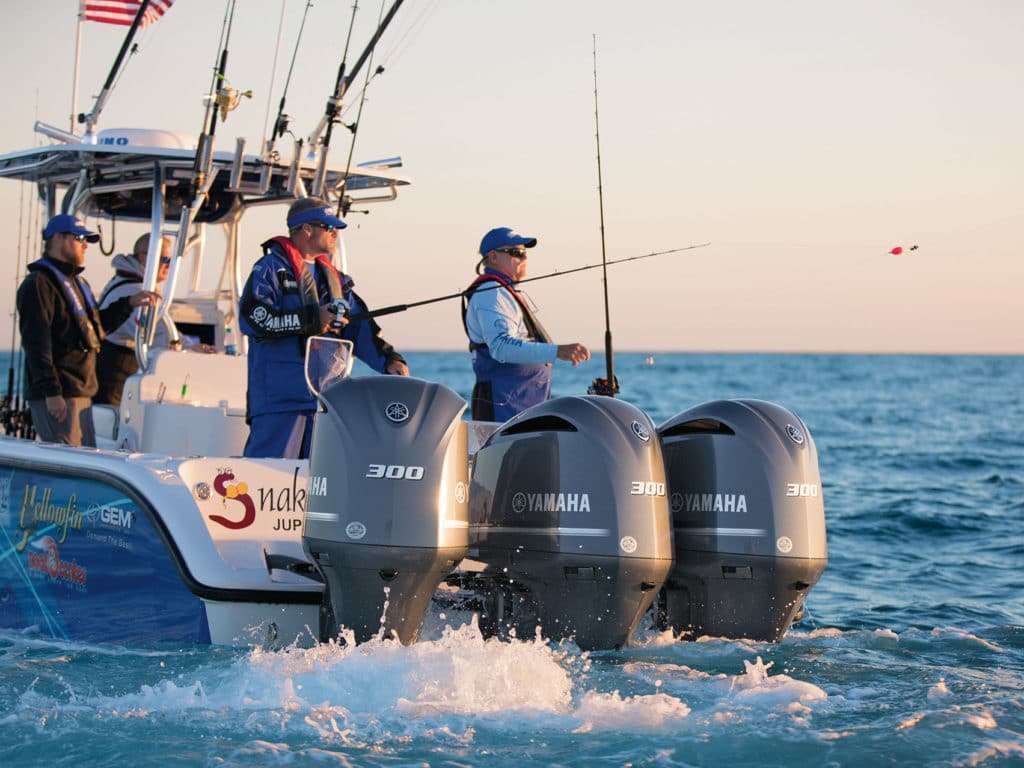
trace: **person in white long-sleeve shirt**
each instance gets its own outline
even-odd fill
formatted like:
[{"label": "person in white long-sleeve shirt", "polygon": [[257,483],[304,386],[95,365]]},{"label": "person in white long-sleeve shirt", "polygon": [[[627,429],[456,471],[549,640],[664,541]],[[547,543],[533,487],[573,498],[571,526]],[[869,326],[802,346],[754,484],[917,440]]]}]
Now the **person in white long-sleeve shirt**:
[{"label": "person in white long-sleeve shirt", "polygon": [[589,349],[580,343],[554,344],[535,316],[525,295],[515,285],[527,275],[527,249],[537,246],[537,238],[521,236],[508,227],[491,229],[481,241],[477,278],[466,290],[463,302],[463,322],[470,344],[476,381],[472,396],[472,416],[474,420],[503,422],[529,407],[549,398],[551,383],[551,365],[558,358],[575,364],[591,359]]}]

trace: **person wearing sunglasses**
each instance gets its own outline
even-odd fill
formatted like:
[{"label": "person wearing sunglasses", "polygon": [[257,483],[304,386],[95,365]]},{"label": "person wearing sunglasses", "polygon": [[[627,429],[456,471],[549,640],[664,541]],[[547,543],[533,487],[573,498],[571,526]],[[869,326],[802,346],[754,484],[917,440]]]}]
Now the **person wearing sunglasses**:
[{"label": "person wearing sunglasses", "polygon": [[[135,353],[135,339],[138,322],[137,317],[130,317],[102,340],[96,366],[99,390],[93,399],[93,404],[119,405],[126,378],[137,371],[138,365]],[[115,254],[111,264],[116,272],[100,294],[99,303],[101,310],[123,297],[133,295],[142,289],[151,237],[147,232],[136,239],[131,254]],[[153,335],[152,345],[153,349],[182,348],[171,344],[173,321],[165,312]],[[167,279],[171,260],[171,240],[166,236],[161,238],[157,284],[158,292],[163,293],[163,287]],[[182,336],[180,340],[182,347],[194,352],[212,353],[216,351],[213,346]]]},{"label": "person wearing sunglasses", "polygon": [[50,219],[43,231],[44,255],[28,266],[28,273],[18,289],[16,302],[22,345],[25,355],[24,395],[30,406],[34,426],[41,440],[76,445],[95,446],[95,436],[90,409],[91,398],[97,393],[96,358],[107,329],[114,329],[128,319],[135,307],[155,304],[161,299],[157,292],[143,291],[120,298],[101,310],[83,273],[87,245],[99,241],[99,235],[89,230],[73,215],[59,214]]},{"label": "person wearing sunglasses", "polygon": [[353,290],[352,278],[338,271],[331,258],[337,249],[340,230],[347,226],[324,199],[301,198],[290,205],[287,216],[288,236],[275,237],[261,244],[265,254],[256,262],[244,288],[239,302],[240,329],[249,337],[247,419],[251,430],[243,455],[247,457],[308,458],[316,401],[305,383],[304,362],[306,341],[310,336],[331,333],[353,342],[355,355],[373,369],[383,374],[410,375],[404,359],[381,335],[381,329],[373,319],[349,323],[346,317],[335,312],[336,300],[345,300],[352,314],[367,312],[366,304]]},{"label": "person wearing sunglasses", "polygon": [[478,276],[464,294],[462,312],[463,325],[469,340],[476,380],[471,399],[472,419],[503,422],[529,407],[548,399],[550,393],[552,364],[557,358],[576,365],[591,358],[588,348],[581,343],[555,344],[536,318],[529,299],[515,284],[526,277],[528,260],[527,250],[536,246],[538,239],[520,235],[510,228],[500,227],[485,233],[479,248]]}]

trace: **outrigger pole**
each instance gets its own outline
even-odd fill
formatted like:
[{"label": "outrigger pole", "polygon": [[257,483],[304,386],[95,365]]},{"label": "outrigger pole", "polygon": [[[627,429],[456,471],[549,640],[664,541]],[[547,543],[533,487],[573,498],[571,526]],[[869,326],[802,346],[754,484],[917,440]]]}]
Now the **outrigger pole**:
[{"label": "outrigger pole", "polygon": [[[518,284],[564,276],[578,272],[599,268],[605,268],[606,266],[691,250],[709,246],[710,242],[698,244],[635,256],[607,261],[603,261],[599,264],[593,264],[525,279],[518,281]],[[358,321],[401,312],[417,307],[463,297],[467,295],[465,290],[407,304],[394,305],[352,315],[348,317],[350,321]],[[500,284],[477,287],[475,293],[502,288]]]},{"label": "outrigger pole", "polygon": [[595,133],[597,152],[598,194],[599,199],[600,225],[605,323],[606,378],[595,378],[588,389],[588,394],[601,395],[613,397],[619,392],[619,385],[614,374],[614,368],[608,292],[607,263],[606,257],[603,200],[598,109],[597,67],[596,50],[596,35],[593,35],[593,66],[595,117]]},{"label": "outrigger pole", "polygon": [[[91,114],[78,116],[79,122],[85,122],[85,136],[91,135],[99,116],[109,96],[116,78],[136,32],[146,12],[151,0],[142,0],[139,8],[101,91],[97,98]],[[77,62],[76,64],[76,91],[77,89]]]}]

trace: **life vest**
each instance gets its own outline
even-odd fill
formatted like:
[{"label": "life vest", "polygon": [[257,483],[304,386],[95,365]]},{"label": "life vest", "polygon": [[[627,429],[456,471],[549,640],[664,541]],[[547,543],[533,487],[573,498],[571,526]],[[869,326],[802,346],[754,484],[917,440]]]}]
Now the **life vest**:
[{"label": "life vest", "polygon": [[[487,344],[473,342],[469,335],[466,319],[469,302],[474,292],[482,285],[488,282],[496,282],[506,289],[519,306],[523,314],[523,319],[528,331],[530,341],[545,343],[551,343],[551,339],[512,282],[503,276],[491,272],[487,272],[478,276],[463,293],[462,300],[462,321],[465,333],[469,339],[469,351],[475,351],[481,349],[486,349]],[[498,290],[496,287],[488,290]]]},{"label": "life vest", "polygon": [[[298,284],[303,304],[319,306],[320,302],[315,290],[315,281],[305,285],[302,279],[303,273],[307,271],[305,267],[306,261],[289,237],[277,236],[261,244],[265,253],[269,251],[272,245],[276,244],[289,262],[292,268],[292,272]],[[332,299],[343,298],[342,276],[326,254],[318,254],[314,261],[322,266],[329,293]],[[313,289],[311,296],[309,289],[310,285]]]},{"label": "life vest", "polygon": [[66,275],[48,256],[44,256],[35,263],[47,269],[54,277],[68,301],[76,324],[81,334],[82,348],[98,351],[104,334],[97,303],[87,282],[76,274]]}]

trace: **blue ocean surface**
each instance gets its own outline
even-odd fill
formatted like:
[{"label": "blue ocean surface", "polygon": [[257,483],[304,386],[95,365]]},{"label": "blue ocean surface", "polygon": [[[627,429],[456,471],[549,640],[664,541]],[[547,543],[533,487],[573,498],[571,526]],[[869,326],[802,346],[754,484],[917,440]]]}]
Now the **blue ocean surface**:
[{"label": "blue ocean surface", "polygon": [[[658,424],[703,401],[750,396],[777,402],[801,415],[817,443],[827,519],[829,566],[808,598],[804,618],[777,645],[710,637],[687,643],[645,627],[624,651],[583,653],[571,643],[553,644],[537,638],[485,642],[473,624],[435,609],[421,641],[408,648],[389,642],[283,650],[163,645],[125,647],[58,642],[29,633],[0,633],[0,766],[148,766],[197,765],[242,766],[999,766],[1024,765],[1024,357],[921,356],[633,354],[615,356],[622,397],[647,411]],[[473,382],[465,352],[409,353],[412,374],[446,383],[467,398]],[[553,395],[579,394],[606,369],[598,357],[577,369],[558,363]]]}]

